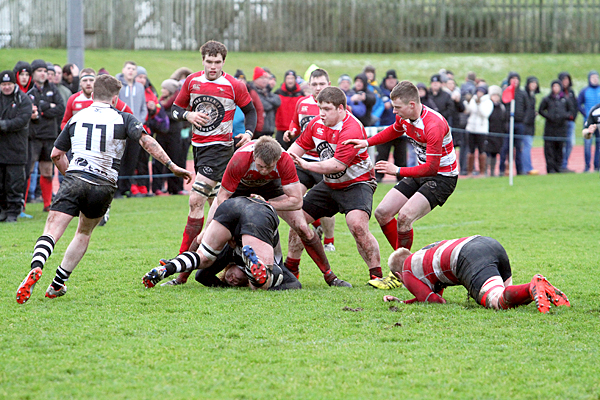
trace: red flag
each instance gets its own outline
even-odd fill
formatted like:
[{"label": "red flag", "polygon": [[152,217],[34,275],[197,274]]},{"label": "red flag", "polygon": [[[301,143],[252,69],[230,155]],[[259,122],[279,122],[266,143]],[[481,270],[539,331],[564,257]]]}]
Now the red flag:
[{"label": "red flag", "polygon": [[514,98],[515,94],[516,86],[510,85],[504,91],[502,95],[502,102],[506,104],[510,103]]}]

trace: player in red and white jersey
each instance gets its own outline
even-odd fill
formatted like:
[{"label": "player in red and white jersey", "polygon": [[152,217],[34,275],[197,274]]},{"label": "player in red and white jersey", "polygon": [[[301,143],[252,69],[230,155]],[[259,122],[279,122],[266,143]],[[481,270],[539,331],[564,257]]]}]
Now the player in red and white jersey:
[{"label": "player in red and white jersey", "polygon": [[[353,140],[344,142],[361,149],[384,143],[403,135],[407,135],[417,153],[418,165],[414,167],[399,167],[387,161],[378,161],[375,167],[377,172],[391,174],[403,178],[384,198],[375,211],[375,216],[384,234],[393,248],[403,247],[410,250],[413,240],[413,223],[426,215],[437,206],[442,206],[455,189],[458,175],[457,164],[449,125],[442,115],[421,104],[418,89],[409,81],[401,81],[391,92],[390,96],[396,117],[395,123],[367,140]],[[385,280],[368,282],[373,286],[382,289],[390,288],[389,284],[400,284],[391,273]]]},{"label": "player in red and white jersey", "polygon": [[[309,80],[309,87],[312,94],[299,99],[296,105],[296,109],[288,130],[284,134],[284,139],[287,143],[303,132],[306,128],[312,119],[319,115],[319,108],[315,99],[324,88],[331,86],[328,74],[324,69],[318,68],[311,72]],[[313,226],[318,229],[321,225],[324,235],[324,247],[326,251],[335,251],[334,240],[335,218],[323,218],[313,222]],[[311,188],[318,183],[323,180],[323,175],[315,172],[307,171],[297,166],[297,172],[300,182],[303,187],[303,195]],[[319,154],[313,149],[306,152],[303,158],[309,162],[319,161]],[[288,257],[286,260],[286,266],[292,271],[296,273],[300,260],[292,259]]]},{"label": "player in red and white jersey", "polygon": [[[403,302],[407,303],[419,302],[446,303],[442,295],[444,287],[462,285],[467,289],[471,297],[485,307],[495,309],[505,309],[512,308],[535,301],[539,312],[547,313],[552,305],[558,306],[563,305],[570,306],[568,299],[562,292],[553,286],[541,274],[536,274],[528,284],[512,285],[512,274],[509,259],[503,246],[495,239],[477,235],[453,240],[445,240],[431,244],[414,253],[405,248],[399,248],[390,256],[388,264],[392,273],[403,281],[406,287],[416,298]],[[400,301],[392,296],[384,296],[384,301]]]},{"label": "player in red and white jersey", "polygon": [[[365,261],[372,277],[381,277],[379,246],[373,235],[369,232],[368,225],[372,207],[373,194],[376,187],[373,165],[365,149],[357,150],[351,145],[345,145],[341,142],[352,139],[366,139],[366,133],[361,123],[346,110],[346,95],[338,87],[327,87],[321,91],[317,98],[320,110],[319,118],[314,118],[288,151],[296,164],[306,170],[322,174],[325,178],[309,191],[304,198],[303,209],[308,223],[322,217],[332,217],[339,212],[344,213],[349,228],[357,244],[358,250]],[[302,250],[294,236],[288,247],[288,257],[299,258]],[[320,162],[308,162],[302,158],[305,152],[314,148],[319,154]]]},{"label": "player in red and white jersey", "polygon": [[172,107],[173,120],[186,120],[192,124],[192,140],[196,177],[189,199],[189,213],[180,248],[180,253],[187,251],[194,238],[201,232],[204,221],[204,205],[208,199],[216,196],[218,189],[217,185],[221,180],[228,162],[233,154],[234,149],[232,131],[236,105],[240,107],[245,115],[245,125],[246,131],[237,145],[241,147],[252,139],[256,123],[256,112],[245,84],[222,71],[228,49],[222,43],[215,41],[208,41],[200,49],[204,70],[190,75],[186,79]]},{"label": "player in red and white jersey", "polygon": [[[228,199],[234,197],[258,195],[265,199],[300,237],[309,254],[323,273],[325,281],[331,286],[351,286],[346,282],[341,280],[332,272],[322,245],[317,235],[309,228],[301,208],[303,195],[296,171],[295,165],[290,155],[286,153],[275,139],[269,136],[263,136],[258,139],[247,144],[236,152],[227,166],[216,200],[212,205],[207,220],[207,227],[218,207]],[[188,274],[181,274],[174,280],[166,284],[181,284],[186,282]],[[191,243],[190,250],[195,251],[200,242]]]},{"label": "player in red and white jersey", "polygon": [[[82,90],[74,94],[69,97],[61,124],[61,130],[64,128],[73,115],[82,110],[89,107],[93,102],[93,87],[96,77],[96,73],[94,69],[90,68],[84,68],[80,74],[80,86]],[[131,114],[133,114],[128,105],[119,99],[115,107],[118,111],[122,111]]]}]

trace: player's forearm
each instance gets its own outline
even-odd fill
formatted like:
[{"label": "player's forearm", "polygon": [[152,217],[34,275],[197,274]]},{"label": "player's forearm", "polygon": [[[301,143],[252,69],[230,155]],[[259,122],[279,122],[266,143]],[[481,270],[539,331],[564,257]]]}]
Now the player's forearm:
[{"label": "player's forearm", "polygon": [[317,173],[322,174],[331,174],[343,171],[348,167],[336,159],[334,158],[328,160],[317,162],[309,162],[305,163],[302,167],[306,170]]},{"label": "player's forearm", "polygon": [[66,170],[68,169],[69,162],[67,157],[65,153],[60,153],[62,154],[53,154],[51,158],[53,162],[56,166],[59,171],[63,176],[66,174]]},{"label": "player's forearm", "polygon": [[139,143],[143,148],[146,151],[156,160],[160,162],[164,165],[167,165],[168,163],[172,163],[171,159],[157,141],[151,136],[144,134],[140,137]]},{"label": "player's forearm", "polygon": [[400,177],[411,177],[415,178],[428,177],[437,175],[439,170],[440,160],[440,156],[428,156],[426,163],[412,167],[400,167],[397,175]]},{"label": "player's forearm", "polygon": [[268,203],[277,211],[291,211],[300,210],[303,204],[302,196],[301,198],[289,196],[284,196],[284,198],[277,200],[269,200]]}]

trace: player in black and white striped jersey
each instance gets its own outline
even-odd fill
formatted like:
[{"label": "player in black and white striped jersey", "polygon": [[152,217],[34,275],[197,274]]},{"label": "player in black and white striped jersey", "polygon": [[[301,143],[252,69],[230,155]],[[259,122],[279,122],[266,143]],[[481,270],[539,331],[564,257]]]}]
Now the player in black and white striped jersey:
[{"label": "player in black and white striped jersey", "polygon": [[[18,303],[23,304],[30,298],[33,287],[41,277],[44,265],[52,253],[55,245],[62,235],[73,217],[80,216],[75,236],[67,249],[53,281],[46,291],[46,297],[53,298],[66,294],[65,282],[86,252],[92,232],[108,209],[116,191],[119,166],[124,150],[127,137],[138,140],[141,146],[157,160],[164,164],[177,176],[185,178],[187,182],[191,182],[192,177],[191,173],[173,163],[155,139],[145,133],[141,122],[137,121],[133,115],[121,112],[113,108],[117,101],[121,83],[110,75],[104,75],[97,78],[94,84],[94,103],[89,107],[76,114],[67,124],[55,142],[52,152],[52,160],[59,170],[65,177],[51,206],[43,235],[37,240],[31,264],[31,270],[18,288],[16,298]],[[65,154],[70,148],[74,154],[70,164]]]}]

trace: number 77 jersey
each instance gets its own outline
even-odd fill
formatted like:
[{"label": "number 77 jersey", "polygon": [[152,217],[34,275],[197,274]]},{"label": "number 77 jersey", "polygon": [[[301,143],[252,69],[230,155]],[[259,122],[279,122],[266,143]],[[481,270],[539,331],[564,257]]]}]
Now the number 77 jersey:
[{"label": "number 77 jersey", "polygon": [[125,147],[127,137],[137,142],[143,133],[143,125],[133,115],[118,111],[106,103],[94,102],[91,106],[79,112],[71,118],[56,140],[54,145],[57,149],[65,152],[71,149],[73,154],[67,172],[77,173],[83,179],[96,184],[110,184],[116,187],[120,163]]}]

